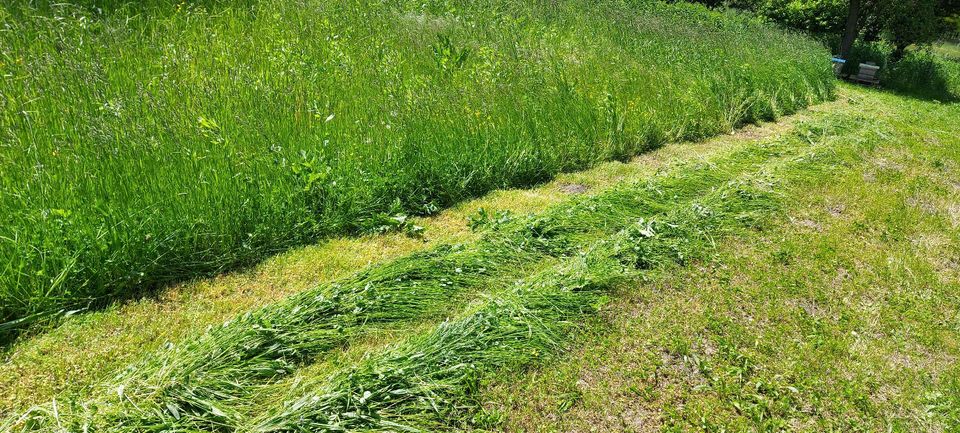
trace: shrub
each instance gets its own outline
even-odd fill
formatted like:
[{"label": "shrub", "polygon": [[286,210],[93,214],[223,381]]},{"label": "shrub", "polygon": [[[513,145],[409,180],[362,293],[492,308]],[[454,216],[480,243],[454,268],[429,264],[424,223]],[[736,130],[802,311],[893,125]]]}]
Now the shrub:
[{"label": "shrub", "polygon": [[853,48],[844,69],[844,74],[856,74],[859,63],[872,62],[881,67],[880,74],[881,85],[885,88],[908,95],[921,98],[948,101],[960,99],[960,62],[938,55],[926,48],[911,49],[898,63],[890,60],[894,50],[892,45],[882,42],[856,44]]},{"label": "shrub", "polygon": [[951,101],[960,100],[960,62],[939,56],[927,50],[919,50],[910,53],[894,65],[888,74],[884,85],[902,93],[926,99],[935,99],[945,101]]}]

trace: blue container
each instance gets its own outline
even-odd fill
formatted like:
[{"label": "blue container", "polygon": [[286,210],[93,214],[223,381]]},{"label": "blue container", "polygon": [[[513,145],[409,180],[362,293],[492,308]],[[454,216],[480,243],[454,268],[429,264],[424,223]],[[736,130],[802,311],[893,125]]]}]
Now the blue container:
[{"label": "blue container", "polygon": [[846,60],[838,57],[834,57],[830,60],[832,61],[833,69],[835,75],[839,76],[841,73],[846,62]]}]

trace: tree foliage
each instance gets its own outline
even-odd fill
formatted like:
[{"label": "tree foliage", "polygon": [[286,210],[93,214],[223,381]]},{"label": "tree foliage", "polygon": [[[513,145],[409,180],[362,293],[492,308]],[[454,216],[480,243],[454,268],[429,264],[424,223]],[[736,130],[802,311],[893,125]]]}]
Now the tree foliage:
[{"label": "tree foliage", "polygon": [[900,0],[894,1],[888,0],[879,2],[877,13],[880,18],[885,36],[897,48],[894,52],[894,60],[898,60],[903,57],[904,51],[909,45],[930,43],[936,40],[938,35],[942,34],[944,29],[942,18],[937,15],[941,5],[939,0]]},{"label": "tree foliage", "polygon": [[[934,41],[943,35],[957,29],[959,24],[957,18],[960,13],[960,0],[867,0],[862,3],[859,24],[863,39],[873,41],[883,38],[901,50],[912,44],[926,44]],[[752,11],[786,26],[811,32],[815,34],[838,37],[845,27],[850,1],[846,0],[696,0],[701,3],[714,7],[730,7]]]}]

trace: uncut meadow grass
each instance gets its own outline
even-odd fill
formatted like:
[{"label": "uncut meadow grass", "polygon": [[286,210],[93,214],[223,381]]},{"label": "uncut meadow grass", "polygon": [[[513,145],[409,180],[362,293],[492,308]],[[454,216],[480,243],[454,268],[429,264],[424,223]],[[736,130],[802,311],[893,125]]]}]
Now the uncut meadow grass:
[{"label": "uncut meadow grass", "polygon": [[[595,196],[579,198],[538,215],[512,216],[484,226],[483,238],[472,245],[446,246],[384,264],[329,286],[318,287],[235,318],[182,345],[172,345],[123,370],[112,380],[100,384],[92,395],[58,399],[61,407],[55,416],[51,405],[37,406],[13,423],[29,431],[41,431],[59,425],[116,431],[191,431],[242,428],[250,398],[262,391],[261,387],[296,371],[307,360],[322,359],[327,351],[387,323],[397,323],[428,315],[429,309],[448,310],[457,293],[487,287],[484,298],[507,296],[509,284],[497,275],[526,261],[538,259],[534,251],[556,255],[560,263],[577,256],[599,239],[616,238],[617,255],[632,267],[649,268],[661,263],[687,260],[709,249],[702,242],[725,232],[720,221],[743,226],[766,212],[770,191],[755,188],[770,188],[767,171],[782,164],[801,164],[797,154],[805,145],[786,141],[752,146],[716,161],[687,163],[648,181],[626,184]],[[531,283],[528,294],[549,296],[551,284],[543,285],[542,275],[517,272],[522,284]],[[610,277],[619,274],[602,260],[593,262],[584,270],[597,277]],[[568,316],[539,324],[552,327],[573,325],[576,314],[567,310]],[[493,307],[494,317],[512,317],[509,302]],[[803,137],[807,140],[824,132],[804,130]],[[464,348],[455,344],[442,350],[454,354]],[[727,208],[735,209],[736,218],[728,218]],[[562,285],[577,286],[576,276]],[[531,341],[520,339],[515,344],[530,346]],[[485,345],[468,343],[466,347],[481,348]]]},{"label": "uncut meadow grass", "polygon": [[48,2],[4,0],[0,2],[0,236],[0,324],[0,335],[52,315],[143,293],[167,283],[249,264],[267,255],[328,236],[378,230],[398,214],[426,214],[496,188],[531,184],[608,159],[625,158],[671,140],[699,138],[725,131],[738,124],[781,115],[830,96],[832,81],[824,49],[806,38],[770,28],[742,16],[707,11],[699,6],[620,1],[494,2],[480,7],[465,1],[378,1],[260,0],[170,3],[160,0],[134,5],[96,7]]}]

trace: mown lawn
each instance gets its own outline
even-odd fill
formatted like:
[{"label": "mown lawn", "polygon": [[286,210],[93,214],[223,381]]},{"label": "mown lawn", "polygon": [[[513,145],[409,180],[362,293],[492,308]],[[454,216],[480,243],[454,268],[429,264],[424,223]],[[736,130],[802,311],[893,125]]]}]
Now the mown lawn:
[{"label": "mown lawn", "polygon": [[[230,273],[217,278],[200,280],[171,287],[161,296],[120,304],[98,312],[70,317],[60,326],[19,342],[7,350],[7,362],[0,364],[0,402],[0,412],[23,410],[59,395],[85,389],[108,377],[112,371],[147,354],[168,342],[177,343],[256,306],[274,301],[314,286],[348,276],[357,270],[445,243],[460,243],[475,240],[478,235],[468,228],[469,218],[478,214],[480,208],[520,214],[534,212],[563,203],[578,194],[592,195],[624,182],[637,182],[681,161],[706,159],[725,155],[742,147],[745,141],[783,132],[810,115],[805,112],[759,126],[748,126],[731,135],[725,135],[700,142],[677,143],[652,151],[625,163],[609,162],[587,171],[562,174],[556,180],[533,188],[496,191],[484,197],[458,205],[435,216],[412,219],[413,224],[425,227],[423,239],[396,233],[334,239],[279,255],[248,271]],[[819,105],[817,111],[832,105]]]},{"label": "mown lawn", "polygon": [[[300,431],[393,431],[409,428],[437,431],[948,431],[960,428],[959,297],[960,151],[956,130],[959,107],[842,85],[839,100],[771,124],[700,143],[675,144],[627,163],[609,163],[531,190],[503,191],[416,223],[426,226],[427,241],[400,241],[399,235],[340,241],[288,254],[256,271],[182,287],[212,307],[207,315],[172,296],[68,320],[63,326],[13,346],[3,367],[24,380],[4,383],[8,427],[16,431],[159,430],[255,432]],[[251,300],[246,288],[269,282],[282,286],[286,280],[296,288],[262,290],[264,300]],[[312,257],[330,272],[319,272],[304,264]],[[158,309],[173,317],[149,324]],[[351,270],[366,259],[372,264],[352,275]]]},{"label": "mown lawn", "polygon": [[941,105],[846,86],[840,94],[844,107],[830,118],[842,125],[842,132],[828,139],[837,150],[855,149],[849,166],[788,193],[789,208],[772,224],[720,243],[712,255],[687,266],[668,266],[644,281],[625,285],[602,316],[582,333],[573,352],[542,368],[495,381],[484,397],[490,412],[504,416],[507,431],[957,431],[960,427],[960,229],[960,111],[956,105]]}]

